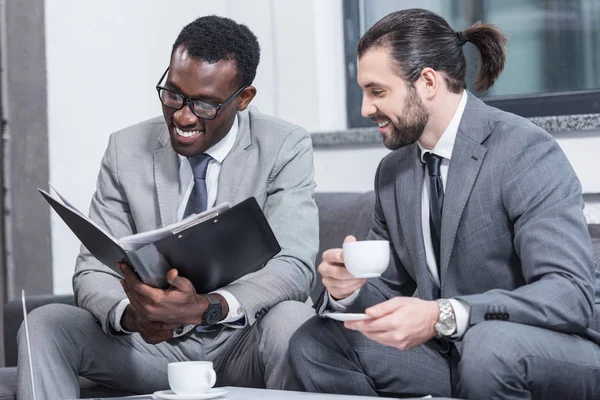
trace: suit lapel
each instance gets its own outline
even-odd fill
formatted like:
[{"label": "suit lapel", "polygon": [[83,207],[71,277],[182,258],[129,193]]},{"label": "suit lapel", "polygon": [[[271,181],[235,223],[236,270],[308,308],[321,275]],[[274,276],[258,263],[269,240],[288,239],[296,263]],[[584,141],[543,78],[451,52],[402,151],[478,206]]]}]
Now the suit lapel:
[{"label": "suit lapel", "polygon": [[176,222],[177,215],[179,182],[179,162],[177,154],[171,147],[166,126],[166,124],[159,136],[159,142],[154,153],[154,174],[160,217],[162,226]]},{"label": "suit lapel", "polygon": [[442,220],[441,245],[441,282],[445,282],[447,272],[458,228],[463,212],[480,170],[487,151],[486,147],[481,144],[489,136],[489,127],[485,118],[487,106],[469,92],[468,99],[458,130],[454,146],[446,184]]},{"label": "suit lapel", "polygon": [[233,147],[222,163],[218,181],[217,197],[216,198],[215,205],[231,201],[232,205],[238,202],[238,189],[242,180],[249,154],[246,150],[251,144],[251,130],[249,112],[250,111],[246,110],[238,113],[239,124],[237,137]]},{"label": "suit lapel", "polygon": [[407,156],[399,160],[396,184],[396,200],[398,216],[402,234],[400,240],[406,247],[410,256],[411,265],[406,266],[408,270],[414,269],[418,285],[419,297],[425,299],[433,299],[438,290],[437,284],[427,265],[422,228],[421,210],[422,192],[424,181],[424,165],[420,160],[418,147],[415,143],[411,148]]}]

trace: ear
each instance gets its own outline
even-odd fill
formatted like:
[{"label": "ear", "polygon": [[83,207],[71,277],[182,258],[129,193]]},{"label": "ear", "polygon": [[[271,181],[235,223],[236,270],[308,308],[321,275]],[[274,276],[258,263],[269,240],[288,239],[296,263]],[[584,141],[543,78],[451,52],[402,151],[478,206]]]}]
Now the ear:
[{"label": "ear", "polygon": [[256,95],[257,91],[255,87],[253,86],[248,86],[241,92],[239,96],[240,100],[237,107],[238,111],[242,111],[245,110]]},{"label": "ear", "polygon": [[421,95],[426,99],[432,99],[436,94],[439,89],[441,76],[433,69],[428,67],[422,69],[419,80],[421,84],[419,85],[421,88]]}]

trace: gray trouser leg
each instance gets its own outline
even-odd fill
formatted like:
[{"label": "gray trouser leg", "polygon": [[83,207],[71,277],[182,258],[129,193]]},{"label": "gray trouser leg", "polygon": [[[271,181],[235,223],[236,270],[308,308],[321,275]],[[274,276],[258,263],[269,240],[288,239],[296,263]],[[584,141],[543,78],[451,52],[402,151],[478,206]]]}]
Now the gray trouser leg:
[{"label": "gray trouser leg", "polygon": [[462,397],[477,399],[600,399],[600,346],[581,337],[552,331],[536,327],[501,321],[486,321],[471,327],[464,336],[461,360],[459,367],[459,391]]},{"label": "gray trouser leg", "polygon": [[292,366],[303,389],[312,392],[347,394],[370,396],[387,393],[391,394],[449,396],[451,391],[449,364],[438,352],[427,345],[404,351],[382,345],[370,340],[360,333],[346,329],[341,322],[315,317],[302,326],[293,337],[290,346],[290,358]]},{"label": "gray trouser leg", "polygon": [[230,330],[230,336],[219,335],[211,342],[205,340],[207,358],[214,361],[218,377],[218,385],[241,386],[273,389],[298,390],[298,384],[289,365],[288,348],[290,339],[299,326],[315,314],[314,309],[305,303],[294,301],[286,301],[276,305],[272,308],[251,327],[240,330]]},{"label": "gray trouser leg", "polygon": [[[147,344],[138,334],[113,336],[104,333],[90,313],[80,308],[59,304],[50,304],[34,310],[28,315],[36,391],[39,399],[49,400],[78,398],[80,393],[78,381],[78,375],[106,385],[132,392],[145,393],[168,388],[167,371],[168,362],[187,359],[179,348],[165,342],[155,346]],[[26,350],[25,329],[19,330],[18,343],[19,350],[18,371],[18,399],[33,399],[29,369],[29,363]]]},{"label": "gray trouser leg", "polygon": [[[224,328],[212,333],[194,333],[156,345],[146,344],[138,334],[113,336],[104,333],[89,312],[76,307],[54,304],[41,307],[31,312],[28,317],[35,373],[35,382],[38,398],[46,400],[79,398],[78,376],[83,376],[98,383],[135,393],[149,393],[168,388],[167,366],[169,362],[192,360],[213,360],[218,376],[218,385],[226,385],[264,387],[276,389],[297,389],[297,384],[288,362],[288,344],[291,336],[300,325],[314,314],[314,310],[305,303],[286,301],[275,306],[253,326],[238,330]],[[18,391],[20,399],[32,399],[24,329],[20,329],[19,338],[19,374]]]}]

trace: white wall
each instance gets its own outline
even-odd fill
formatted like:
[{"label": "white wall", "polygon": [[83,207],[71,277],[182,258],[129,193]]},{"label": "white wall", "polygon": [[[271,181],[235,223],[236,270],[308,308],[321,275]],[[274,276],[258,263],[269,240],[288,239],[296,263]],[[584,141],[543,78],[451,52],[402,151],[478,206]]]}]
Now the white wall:
[{"label": "white wall", "polygon": [[[168,64],[172,44],[183,26],[199,16],[213,14],[229,17],[247,25],[257,36],[263,50],[255,84],[259,92],[254,102],[262,111],[294,122],[310,130],[344,129],[346,119],[343,62],[341,0],[286,0],[223,0],[219,1],[197,0],[105,0],[101,2],[86,0],[49,0],[45,3],[48,99],[50,178],[55,187],[78,208],[87,211],[94,188],[100,162],[110,133],[121,128],[160,114],[160,107],[154,86]],[[71,278],[79,244],[74,236],[56,215],[52,214],[52,237],[54,293],[71,293]]]}]

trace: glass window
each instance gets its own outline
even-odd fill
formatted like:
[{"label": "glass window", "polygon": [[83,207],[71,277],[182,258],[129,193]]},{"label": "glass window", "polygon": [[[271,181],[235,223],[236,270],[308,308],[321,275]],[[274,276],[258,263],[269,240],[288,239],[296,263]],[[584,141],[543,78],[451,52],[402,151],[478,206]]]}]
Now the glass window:
[{"label": "glass window", "polygon": [[[481,96],[489,102],[500,98],[505,104],[507,99],[528,98],[531,103],[531,96],[552,97],[555,104],[565,103],[554,98],[557,93],[569,92],[569,96],[580,92],[586,96],[585,104],[590,102],[590,93],[600,92],[600,24],[600,0],[379,0],[375,1],[357,0],[353,5],[351,0],[344,8],[346,25],[354,18],[358,37],[382,17],[393,11],[415,7],[428,9],[444,17],[455,30],[463,30],[478,20],[495,24],[508,36],[507,59],[505,69],[493,87]],[[472,81],[475,74],[478,54],[475,46],[467,44],[464,49],[467,60],[467,86],[472,92]],[[549,106],[544,108],[539,107],[533,114],[558,115],[561,110]],[[357,38],[346,37],[345,46],[356,46]],[[356,85],[351,79],[352,71],[348,69],[348,85]],[[593,97],[593,106],[598,108],[598,95]],[[348,90],[349,96],[356,96],[356,90]],[[350,126],[364,125],[354,122],[349,118]],[[351,101],[348,97],[348,110],[352,113]],[[522,107],[526,116],[535,116]],[[584,112],[599,112],[595,109],[582,110]],[[347,56],[347,63],[353,62]],[[351,53],[347,48],[346,55]]]}]

